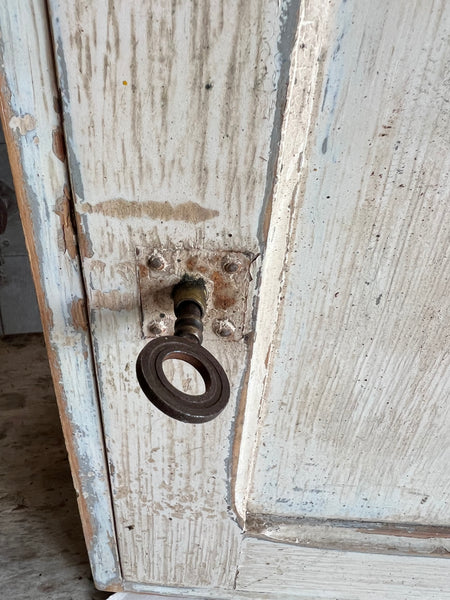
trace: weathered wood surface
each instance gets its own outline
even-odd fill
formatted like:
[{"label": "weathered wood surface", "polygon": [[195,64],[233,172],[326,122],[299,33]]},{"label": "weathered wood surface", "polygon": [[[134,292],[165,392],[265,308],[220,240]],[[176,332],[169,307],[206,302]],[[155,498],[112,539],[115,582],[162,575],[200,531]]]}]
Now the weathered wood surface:
[{"label": "weathered wood surface", "polygon": [[0,3],[1,53],[0,107],[3,125],[36,288],[51,367],[85,535],[94,575],[98,585],[114,588],[120,577],[101,428],[84,305],[84,293],[74,234],[71,226],[67,170],[59,141],[61,127],[45,3],[35,0],[18,3],[8,0]]},{"label": "weathered wood surface", "polygon": [[233,587],[241,534],[231,508],[229,462],[236,409],[247,358],[247,340],[225,343],[207,329],[204,345],[220,359],[231,380],[232,398],[226,411],[216,421],[195,427],[170,420],[151,405],[140,390],[135,375],[135,360],[143,345],[135,257],[136,248],[186,247],[259,253],[265,242],[265,223],[276,156],[285,77],[298,3],[266,1],[203,3],[153,1],[93,3],[49,1],[69,158],[95,355],[122,568],[126,580],[168,585]]},{"label": "weathered wood surface", "polygon": [[[383,555],[315,549],[291,544],[269,543],[265,540],[247,538],[242,542],[238,573],[233,590],[208,590],[203,593],[199,590],[174,590],[154,589],[155,593],[171,600],[178,598],[195,598],[202,600],[213,597],[223,600],[276,600],[282,598],[303,600],[377,600],[387,598],[394,600],[448,600],[450,596],[450,571],[448,567],[448,560],[440,558]],[[128,584],[130,591],[113,596],[114,600],[138,600],[142,597],[151,600],[159,596],[139,596],[151,592],[148,585]]]},{"label": "weathered wood surface", "polygon": [[[79,244],[86,290],[125,590],[209,598],[344,597],[445,598],[449,588],[447,561],[438,558],[398,557],[303,548],[287,535],[291,545],[243,537],[232,508],[234,502],[242,525],[248,511],[281,516],[302,516],[444,525],[448,489],[445,471],[447,408],[443,395],[444,335],[444,252],[447,244],[443,203],[449,160],[446,118],[449,8],[442,1],[425,8],[424,3],[306,2],[302,4],[277,179],[271,179],[277,156],[279,116],[284,106],[282,90],[296,6],[274,2],[223,3],[213,8],[181,2],[173,7],[163,2],[145,3],[71,4],[49,1]],[[217,421],[195,427],[171,421],[151,406],[137,387],[133,365],[143,344],[135,250],[179,247],[261,252],[267,242],[254,357],[245,402],[239,405],[249,350],[244,340],[225,345],[206,330],[205,345],[220,358],[232,380],[232,402]],[[60,253],[52,251],[41,299],[56,294],[51,335],[65,366],[62,383],[71,402],[69,417],[90,430],[68,436],[91,453],[94,483],[104,486],[98,416],[93,401],[83,297],[67,204],[57,205]],[[55,117],[29,108],[26,103],[7,119],[19,132],[26,173],[41,174],[37,164],[26,163],[30,130]],[[49,199],[59,197],[46,190],[32,219],[40,224]],[[49,128],[39,133],[39,149],[52,157]],[[112,520],[107,502],[102,513],[91,512],[93,527]],[[59,267],[70,276],[57,293],[54,282]],[[68,348],[65,326],[87,356]],[[96,555],[97,581],[105,581],[106,564]],[[240,463],[231,467],[230,458],[241,452]],[[270,191],[277,180],[272,207]],[[236,478],[233,500],[230,479]]]},{"label": "weathered wood surface", "polygon": [[[274,339],[256,339],[254,358],[267,356],[268,369],[249,381],[253,404],[243,431],[256,446],[247,442],[236,502],[243,512],[323,519],[404,523],[449,526],[450,485],[448,432],[450,427],[449,378],[449,240],[450,107],[449,64],[450,5],[446,2],[342,2],[337,13],[306,151],[294,122],[279,161],[283,183],[273,205],[274,212],[291,211],[286,236],[270,236],[260,297],[273,285],[268,274],[280,284],[277,309],[259,312],[258,335],[278,313]],[[245,464],[254,451],[254,475],[249,486]],[[448,540],[437,539],[431,551],[448,552]],[[259,430],[254,432],[255,406],[259,413]],[[259,405],[262,381],[264,401]]]},{"label": "weathered wood surface", "polygon": [[446,600],[450,598],[450,572],[447,560],[436,558],[393,556],[323,550],[317,550],[286,544],[276,544],[272,547],[262,540],[248,539],[243,542],[242,559],[236,583],[236,592],[243,594],[246,590],[256,598],[264,598],[265,593],[270,593],[276,590],[279,598],[292,598],[342,600],[378,600],[386,598],[393,600]]}]

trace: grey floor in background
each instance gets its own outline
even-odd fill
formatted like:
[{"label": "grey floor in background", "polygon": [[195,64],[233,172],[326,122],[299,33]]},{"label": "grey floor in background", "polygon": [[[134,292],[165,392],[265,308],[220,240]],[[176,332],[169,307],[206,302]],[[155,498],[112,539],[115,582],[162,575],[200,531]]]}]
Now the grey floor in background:
[{"label": "grey floor in background", "polygon": [[16,334],[42,331],[37,301],[21,222],[15,194],[13,188],[13,181],[7,153],[6,143],[0,126],[0,202],[7,207],[7,219],[6,230],[0,234],[0,334]]},{"label": "grey floor in background", "polygon": [[98,600],[107,598],[111,595],[95,590],[91,577],[64,444],[42,334],[29,334],[0,338],[0,600]]}]

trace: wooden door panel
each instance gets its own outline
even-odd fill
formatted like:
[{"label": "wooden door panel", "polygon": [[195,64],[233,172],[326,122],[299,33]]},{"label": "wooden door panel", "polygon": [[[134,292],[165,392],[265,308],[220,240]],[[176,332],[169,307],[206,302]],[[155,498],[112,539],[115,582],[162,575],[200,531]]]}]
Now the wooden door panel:
[{"label": "wooden door panel", "polygon": [[[2,57],[8,84],[2,88],[3,124],[20,123],[10,143],[20,157],[22,206],[38,289],[87,540],[97,585],[124,593],[241,600],[245,598],[447,598],[450,590],[448,555],[447,403],[445,393],[448,292],[445,268],[448,226],[445,210],[449,155],[447,93],[449,10],[445,2],[315,2],[227,2],[64,2],[49,0],[49,13],[62,106],[73,204],[58,135],[60,124],[52,72],[46,8],[41,3],[9,4],[2,12]],[[140,390],[134,372],[135,359],[148,338],[141,265],[142,253],[190,251],[239,251],[264,256],[261,272],[256,261],[249,303],[257,298],[253,334],[225,343],[207,327],[204,344],[221,360],[233,384],[230,405],[217,420],[199,426],[175,422],[153,408]],[[16,36],[18,22],[29,37]]]},{"label": "wooden door panel", "polygon": [[216,421],[195,427],[168,419],[148,402],[140,389],[135,374],[135,360],[145,343],[136,266],[136,248],[150,255],[155,249],[236,250],[258,255],[265,243],[264,225],[271,189],[285,82],[290,53],[289,40],[295,30],[296,8],[280,7],[276,1],[200,3],[134,2],[63,3],[51,0],[50,9],[61,92],[91,330],[94,348],[122,569],[126,580],[174,586],[233,586],[241,534],[232,510],[228,467],[236,411],[247,359],[248,336],[228,344],[206,329],[204,345],[220,359],[231,381],[232,398],[226,411]]},{"label": "wooden door panel", "polygon": [[[274,215],[289,203],[291,218],[285,240],[280,234],[268,248],[261,297],[272,284],[266,279],[273,277],[272,254],[285,255],[277,306],[278,317],[268,350],[265,336],[256,341],[254,357],[269,352],[267,373],[250,382],[249,396],[256,391],[255,402],[260,399],[258,432],[254,432],[254,405],[244,428],[256,435],[253,471],[248,470],[249,449],[244,455],[237,505],[246,506],[248,526],[268,536],[288,516],[285,540],[314,541],[314,529],[302,536],[302,523],[331,527],[335,519],[377,534],[402,536],[401,526],[397,531],[388,524],[410,524],[406,547],[411,545],[415,525],[442,527],[417,529],[417,548],[447,554],[450,495],[448,431],[450,427],[449,380],[449,222],[448,213],[450,160],[449,109],[450,90],[445,72],[450,62],[449,44],[450,11],[447,3],[388,3],[367,2],[343,3],[337,10],[322,80],[316,91],[317,112],[299,171],[293,171],[303,152],[302,139],[280,155],[280,168],[294,174],[274,203]],[[267,329],[274,313],[260,312],[256,336]],[[293,137],[296,116],[286,116],[292,121],[285,138]]]}]

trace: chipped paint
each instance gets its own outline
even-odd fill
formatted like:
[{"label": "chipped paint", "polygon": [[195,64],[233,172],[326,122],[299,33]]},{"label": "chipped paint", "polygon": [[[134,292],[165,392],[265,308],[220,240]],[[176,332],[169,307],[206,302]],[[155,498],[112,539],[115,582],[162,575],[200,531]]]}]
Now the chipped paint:
[{"label": "chipped paint", "polygon": [[[121,1],[101,4],[74,5],[49,2],[64,109],[68,160],[75,192],[74,206],[88,300],[116,518],[119,532],[123,572],[128,580],[214,586],[233,585],[241,532],[232,515],[226,462],[241,378],[247,365],[247,328],[235,343],[223,342],[209,325],[205,329],[205,346],[218,356],[232,379],[232,401],[223,418],[188,435],[169,421],[158,422],[140,391],[132,368],[142,343],[141,314],[136,270],[144,278],[146,268],[121,269],[121,265],[135,259],[135,249],[169,247],[259,253],[258,224],[261,215],[280,69],[279,38],[284,30],[282,9],[276,0],[252,0],[246,3],[225,2],[220,8],[201,3],[181,3],[174,6],[158,0],[149,19],[148,4],[142,0],[130,6]],[[217,313],[238,310],[227,294],[226,280],[216,276],[218,292],[210,304]],[[154,535],[167,539],[182,539],[175,556],[170,549],[153,544]],[[224,560],[204,561],[209,549],[219,548]],[[163,320],[159,297],[152,307],[158,322]],[[148,455],[152,446],[165,448],[157,460]],[[247,318],[250,299],[239,297]],[[148,69],[149,56],[155,59],[153,71]],[[181,473],[179,467],[189,455],[188,464]]]},{"label": "chipped paint", "polygon": [[59,247],[62,252],[67,251],[71,259],[77,258],[77,244],[74,230],[73,229],[70,211],[71,211],[71,202],[69,189],[67,185],[64,185],[63,195],[57,199],[55,206],[54,211],[60,218],[60,231],[58,236],[59,240]]},{"label": "chipped paint", "polygon": [[[241,381],[246,381],[247,340],[225,347],[208,330],[204,338],[232,376],[232,401],[221,419],[194,429],[158,416],[141,395],[132,368],[141,345],[139,293],[134,267],[135,249],[162,246],[250,249],[253,254],[268,239],[254,360],[250,374],[242,446],[232,448],[241,460],[236,485],[238,510],[245,521],[247,494],[256,492],[251,468],[258,423],[264,423],[271,411],[260,402],[284,347],[277,346],[290,301],[295,315],[286,327],[299,343],[320,340],[324,327],[308,337],[294,318],[308,319],[308,311],[294,302],[298,294],[298,277],[284,304],[289,272],[295,270],[295,250],[309,251],[304,237],[295,246],[297,219],[314,226],[310,244],[337,243],[336,229],[356,198],[360,200],[355,217],[341,235],[346,242],[358,229],[366,201],[355,188],[335,214],[330,199],[316,183],[305,193],[304,175],[314,142],[318,148],[323,169],[312,176],[319,181],[338,155],[337,130],[327,120],[316,139],[308,135],[318,116],[320,97],[328,116],[339,116],[338,103],[326,104],[341,94],[342,79],[323,88],[323,51],[337,31],[328,28],[335,3],[302,1],[279,160],[278,147],[289,55],[299,2],[224,3],[213,11],[207,3],[155,3],[149,20],[146,2],[64,3],[49,1],[65,118],[65,131],[75,199],[76,225],[91,313],[94,356],[82,326],[73,326],[82,319],[80,265],[66,252],[57,252],[61,240],[53,233],[66,221],[64,208],[48,200],[60,196],[62,182],[33,196],[33,225],[37,233],[53,223],[51,247],[44,235],[36,235],[35,272],[39,274],[38,256],[47,260],[40,280],[53,313],[54,378],[65,388],[59,399],[77,487],[81,494],[80,508],[97,583],[115,590],[120,585],[111,509],[105,500],[106,470],[99,422],[103,422],[126,589],[175,593],[178,584],[188,596],[235,598],[302,594],[318,595],[328,581],[332,597],[348,598],[349,580],[368,597],[367,582],[403,597],[405,578],[413,592],[432,589],[433,597],[448,598],[449,578],[447,566],[432,558],[371,556],[364,562],[359,553],[330,552],[246,538],[234,522],[229,497],[229,445],[238,408]],[[337,253],[316,246],[316,253],[300,261],[303,299],[317,283],[325,293],[318,305],[333,303],[331,314],[335,316],[345,298],[345,281],[359,282],[342,269],[342,282],[328,291],[312,258],[329,256],[334,268]],[[298,403],[286,408],[279,381],[268,396],[276,398],[273,422],[262,430],[266,436],[282,427],[280,456],[288,446],[286,432],[297,435],[296,420],[316,414],[317,400],[297,414]],[[41,143],[32,150],[51,156],[50,181],[64,167],[53,151],[52,130],[32,107],[12,101],[16,114],[36,114]],[[341,2],[349,25],[374,10],[366,34],[374,35],[377,12],[407,7],[399,22],[417,16],[419,5],[412,12],[404,1],[381,7],[366,1],[366,11],[355,11],[351,2]],[[393,297],[388,286],[373,286],[365,310],[374,309],[374,299],[384,294],[376,311],[384,317]],[[342,52],[341,39],[330,44],[340,66],[357,64],[355,55]],[[300,429],[327,446],[322,420]],[[397,52],[398,45],[374,44],[378,52],[367,61],[367,69],[387,51]],[[303,455],[296,461],[280,460],[279,486],[292,474],[284,465],[300,465]],[[274,496],[283,511],[297,508],[287,492]],[[26,162],[30,149],[21,145],[26,174],[37,173],[39,161]],[[219,308],[228,302],[222,273],[218,270]],[[414,502],[426,512],[434,497],[420,494]],[[435,127],[434,137],[446,149],[445,127]],[[439,12],[433,6],[422,21],[433,25]],[[321,489],[314,487],[310,510],[317,509]],[[392,190],[387,187],[377,209],[382,213]],[[402,42],[392,18],[385,29]],[[64,347],[68,328],[77,351]],[[95,400],[95,383],[100,391],[102,420]],[[338,469],[327,470],[328,462],[321,468],[331,481]],[[95,359],[97,381],[85,364]],[[363,126],[384,110],[366,113]],[[329,348],[325,344],[318,351],[317,365]],[[273,491],[273,469],[264,491]],[[68,272],[71,286],[55,277]],[[290,353],[304,360],[315,352]],[[352,455],[358,441],[350,429]],[[355,95],[348,93],[342,115]],[[380,427],[363,437],[372,441]],[[362,101],[351,114],[352,127]],[[296,485],[289,491],[300,495],[302,486]],[[313,270],[312,286],[303,285]],[[298,476],[317,466],[312,461]],[[148,269],[141,267],[140,277],[149,277]],[[290,372],[285,361],[278,373]],[[328,272],[327,284],[339,269]],[[413,51],[421,48],[413,35]],[[445,88],[439,92],[445,109]],[[53,85],[44,98],[53,98]],[[365,148],[359,138],[353,147]],[[378,190],[373,182],[366,190]]]},{"label": "chipped paint", "polygon": [[[84,291],[69,216],[69,184],[65,166],[53,151],[53,131],[62,125],[48,98],[56,96],[46,3],[39,0],[18,3],[7,1],[0,4],[1,52],[2,75],[0,99],[2,119],[13,171],[14,182],[38,297],[51,370],[78,500],[93,573],[98,585],[115,587],[120,580],[120,574],[109,491],[109,486],[96,393],[89,338],[82,326],[81,304],[72,305],[74,297],[81,301]],[[27,139],[26,131],[35,131],[33,140]],[[13,115],[26,115],[20,121]],[[25,135],[13,135],[15,131],[21,133],[20,128]],[[28,32],[24,38],[17,32]]]},{"label": "chipped paint", "polygon": [[79,250],[81,258],[92,258],[94,254],[92,243],[89,233],[89,230],[87,226],[83,226],[83,216],[79,212],[75,212],[76,227],[78,243]]},{"label": "chipped paint", "polygon": [[[447,101],[450,87],[441,74],[450,60],[449,46],[440,42],[450,26],[450,4],[440,1],[431,8],[418,2],[413,13],[408,2],[380,3],[336,2],[335,22],[325,37],[327,53],[318,72],[310,121],[302,118],[305,52],[298,46],[297,74],[288,106],[268,254],[264,269],[243,439],[239,459],[242,479],[236,483],[239,509],[251,526],[251,514],[269,515],[267,527],[258,528],[255,534],[309,546],[320,541],[323,547],[370,551],[449,556],[447,506],[450,502],[448,393],[450,366],[447,342],[450,332],[448,270],[448,195],[450,164]],[[427,22],[421,42],[398,32],[419,29]],[[323,530],[308,528],[310,519],[327,522]],[[330,519],[354,523],[345,531]],[[270,526],[270,517],[277,516],[287,524]],[[385,523],[381,528],[364,529],[364,523]],[[304,132],[312,131],[305,143]]]},{"label": "chipped paint", "polygon": [[34,116],[30,114],[26,114],[23,116],[14,116],[10,118],[9,122],[9,126],[12,130],[16,130],[23,136],[32,131],[36,128],[36,120]]},{"label": "chipped paint", "polygon": [[106,310],[115,311],[130,310],[136,307],[136,299],[134,294],[130,293],[124,293],[119,290],[114,290],[106,292],[99,290],[90,290],[89,297],[89,306],[91,310],[108,309]]},{"label": "chipped paint", "polygon": [[[118,267],[134,258],[135,248],[200,248],[210,251],[241,250],[256,255],[260,251],[259,225],[264,219],[269,198],[267,178],[273,177],[289,60],[299,2],[269,0],[240,3],[226,2],[212,10],[206,3],[180,3],[174,7],[158,0],[148,20],[148,5],[142,0],[128,7],[124,2],[84,5],[82,10],[50,0],[57,64],[64,105],[68,159],[74,184],[76,218],[91,318],[97,370],[109,456],[116,520],[119,532],[123,572],[128,580],[233,587],[241,534],[232,512],[227,462],[240,389],[247,365],[249,326],[233,344],[223,342],[209,325],[205,329],[205,346],[218,356],[232,379],[232,400],[223,418],[186,436],[184,429],[166,421],[158,422],[140,393],[132,368],[142,343],[140,291],[145,306],[145,286],[136,286],[136,270],[141,278],[149,277],[145,264],[131,273]],[[229,310],[233,323],[243,312],[238,306],[245,305],[245,320],[251,314],[252,294],[234,303],[218,264],[211,305],[221,319]],[[183,540],[175,553],[152,543],[155,535],[165,539]],[[166,320],[160,296],[150,303],[157,322]],[[157,461],[149,454],[151,447],[164,447]],[[219,549],[222,559],[204,560],[210,552]],[[154,70],[147,69],[149,56],[154,58]],[[250,282],[251,293],[260,279]]]},{"label": "chipped paint", "polygon": [[118,219],[135,218],[148,218],[161,221],[182,221],[190,223],[197,223],[212,219],[219,215],[219,211],[203,207],[195,202],[185,202],[174,206],[167,202],[148,201],[144,202],[130,201],[120,198],[101,202],[94,205],[87,203],[82,203],[81,210],[87,214],[100,214]]},{"label": "chipped paint", "polygon": [[79,298],[72,301],[70,308],[70,313],[72,318],[72,322],[75,329],[80,329],[84,331],[88,331],[88,323],[86,311],[86,304],[84,298]]},{"label": "chipped paint", "polygon": [[65,145],[62,128],[58,127],[53,129],[53,133],[52,136],[53,140],[52,147],[54,154],[58,157],[61,162],[65,162],[66,158]]}]

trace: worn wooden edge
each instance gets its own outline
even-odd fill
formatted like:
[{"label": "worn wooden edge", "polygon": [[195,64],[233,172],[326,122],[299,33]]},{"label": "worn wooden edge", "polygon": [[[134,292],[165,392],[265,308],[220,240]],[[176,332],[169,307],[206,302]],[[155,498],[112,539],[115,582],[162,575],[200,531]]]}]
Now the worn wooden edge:
[{"label": "worn wooden edge", "polygon": [[[60,131],[60,115],[54,101],[57,95],[45,2],[26,2],[20,5],[7,1],[0,8],[1,47],[0,92],[0,116],[7,145],[12,174],[36,291],[53,382],[87,548],[96,587],[113,591],[122,589],[120,568],[108,479],[108,472],[98,403],[82,281],[75,235],[69,218],[60,219],[58,198],[45,193],[41,168],[51,169],[52,186],[60,189],[62,198],[70,203],[69,180],[65,160],[60,150],[63,139],[55,148],[55,131]],[[24,132],[20,130],[21,122],[29,117]],[[65,244],[64,252],[57,240],[62,236]],[[93,392],[88,396],[83,396],[84,386]],[[80,355],[83,368],[73,372],[74,364],[79,368]],[[19,22],[22,35],[13,28]],[[60,271],[68,276],[59,282]],[[80,411],[86,416],[84,420],[75,414]],[[53,262],[58,265],[57,272],[52,272]],[[50,289],[56,278],[58,289]],[[70,208],[65,201],[65,211],[68,215]],[[43,224],[45,228],[45,244],[39,242],[44,237]],[[57,229],[59,220],[63,231]]]},{"label": "worn wooden edge", "polygon": [[248,537],[244,540],[236,586],[237,597],[245,591],[251,591],[255,597],[263,597],[268,591],[277,590],[277,597],[340,600],[378,600],[382,598],[393,600],[417,599],[424,600],[442,600],[450,598],[450,572],[447,559],[432,557],[389,555],[307,548],[281,543],[268,544],[263,540]]},{"label": "worn wooden edge", "polygon": [[353,521],[330,519],[295,518],[258,514],[247,515],[246,526],[246,535],[271,541],[287,543],[311,548],[361,552],[375,554],[396,554],[450,558],[450,527],[431,526],[412,523],[396,523]]},{"label": "worn wooden edge", "polygon": [[281,594],[277,591],[263,592],[253,592],[249,590],[243,590],[216,588],[195,588],[167,587],[145,584],[129,581],[124,581],[124,589],[123,596],[118,595],[118,600],[136,600],[145,599],[148,594],[152,598],[164,598],[171,600],[186,598],[198,600],[277,600],[281,597],[288,597],[292,599],[299,598],[304,598],[304,596],[297,596],[295,593]]},{"label": "worn wooden edge", "polygon": [[[125,582],[125,587],[127,591],[117,593],[112,596],[113,600],[156,600],[163,597],[167,600],[180,600],[184,599],[205,600],[278,600],[281,596],[276,592],[271,593],[261,592],[254,593],[247,591],[225,590],[220,588],[211,590],[198,588],[167,588],[140,584],[132,582]],[[286,597],[283,593],[281,597],[298,598],[290,594]]]},{"label": "worn wooden edge", "polygon": [[[318,107],[317,95],[320,91],[323,77],[324,59],[329,30],[332,25],[336,3],[323,0],[316,2],[308,0],[301,5],[291,62],[284,119],[282,125],[281,140],[273,195],[270,226],[267,232],[267,251],[262,267],[259,305],[255,328],[256,334],[252,343],[251,358],[240,406],[232,455],[232,478],[233,506],[240,524],[245,528],[248,495],[252,480],[259,425],[262,417],[264,392],[270,370],[276,334],[279,329],[279,312],[283,301],[284,277],[286,271],[294,217],[301,205],[301,191],[297,185],[292,192],[292,179],[297,178],[302,166],[302,159],[310,139],[309,133]],[[286,174],[286,168],[292,155],[298,155],[297,172]],[[298,127],[297,122],[302,122],[302,127]]]}]

